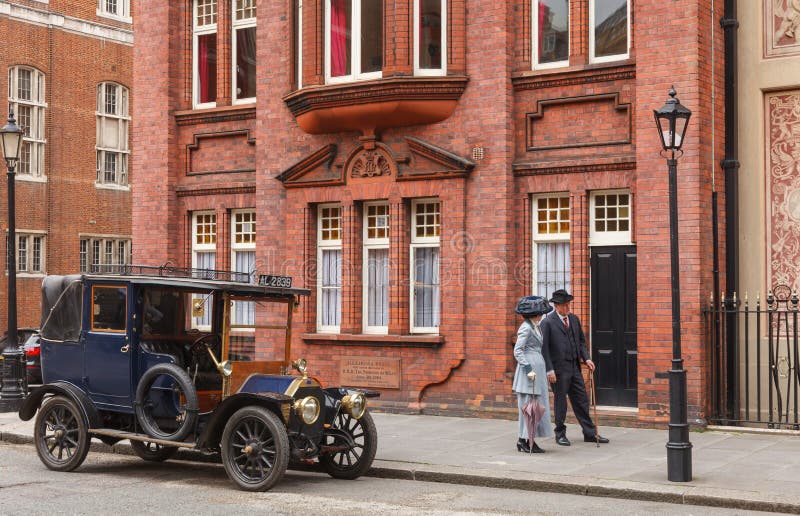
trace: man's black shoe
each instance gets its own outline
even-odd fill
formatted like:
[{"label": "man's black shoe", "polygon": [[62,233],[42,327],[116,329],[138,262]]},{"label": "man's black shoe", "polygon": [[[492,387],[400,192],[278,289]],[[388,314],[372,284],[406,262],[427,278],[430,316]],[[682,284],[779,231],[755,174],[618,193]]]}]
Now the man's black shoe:
[{"label": "man's black shoe", "polygon": [[559,445],[566,446],[570,446],[571,444],[570,442],[565,435],[561,435],[561,436],[556,437],[556,443]]},{"label": "man's black shoe", "polygon": [[609,439],[601,436],[584,436],[584,441],[586,442],[590,442],[604,444],[609,443]]}]

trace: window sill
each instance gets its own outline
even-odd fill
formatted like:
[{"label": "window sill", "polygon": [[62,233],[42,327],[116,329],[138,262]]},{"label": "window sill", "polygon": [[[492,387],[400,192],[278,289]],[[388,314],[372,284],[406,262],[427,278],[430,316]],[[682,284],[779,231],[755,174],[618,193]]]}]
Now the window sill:
[{"label": "window sill", "polygon": [[34,183],[47,183],[47,176],[36,176],[25,174],[15,174],[15,181],[29,182]]},{"label": "window sill", "polygon": [[189,125],[207,123],[216,123],[230,121],[250,119],[254,119],[256,115],[256,107],[255,103],[247,104],[186,110],[177,111],[173,112],[177,125]]},{"label": "window sill", "polygon": [[96,12],[96,14],[99,18],[103,18],[123,23],[132,24],[132,17],[128,16],[121,16],[112,14],[102,11],[99,8]]},{"label": "window sill", "polygon": [[423,335],[419,334],[409,335],[381,335],[359,334],[338,334],[306,333],[301,335],[302,340],[308,344],[331,344],[351,346],[360,346],[367,345],[387,347],[407,347],[436,348],[441,347],[445,340],[443,336],[439,335]]},{"label": "window sill", "polygon": [[111,190],[130,192],[130,186],[126,186],[113,184],[99,183],[96,182],[95,185],[96,189]]},{"label": "window sill", "polygon": [[283,98],[302,130],[310,134],[326,134],[350,131],[361,131],[365,134],[372,134],[376,131],[397,127],[435,123],[447,119],[454,111],[461,96],[466,88],[468,80],[465,76],[450,77],[399,77],[316,86],[311,86],[295,91]]},{"label": "window sill", "polygon": [[512,83],[515,91],[554,87],[560,87],[581,84],[603,82],[617,80],[634,79],[636,74],[635,59],[629,58],[624,60],[600,63],[531,70],[512,74]]}]

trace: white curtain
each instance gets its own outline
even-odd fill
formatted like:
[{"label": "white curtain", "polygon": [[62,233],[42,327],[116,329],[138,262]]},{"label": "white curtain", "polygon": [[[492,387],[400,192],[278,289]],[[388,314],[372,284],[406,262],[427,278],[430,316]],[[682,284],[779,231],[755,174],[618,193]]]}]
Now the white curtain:
[{"label": "white curtain", "polygon": [[389,316],[389,249],[370,249],[368,252],[367,275],[367,294],[367,326],[374,327],[388,326]]},{"label": "white curtain", "polygon": [[551,243],[541,243],[536,245],[537,254],[536,269],[536,287],[535,294],[542,296],[549,296],[554,290],[561,289],[571,290],[570,285],[571,281],[570,272],[569,242],[555,242]]},{"label": "white curtain", "polygon": [[438,327],[440,318],[439,253],[439,247],[421,247],[415,249],[415,280],[414,291],[415,303],[414,326],[427,328]]},{"label": "white curtain", "polygon": [[[233,324],[242,325],[255,325],[255,302],[236,301],[233,307],[234,311],[233,316]],[[255,251],[237,251],[235,254],[235,272],[244,273],[250,275],[251,282],[254,282],[255,260]]]},{"label": "white curtain", "polygon": [[[195,252],[195,269],[207,269],[213,271],[216,266],[215,264],[216,252]],[[211,325],[211,296],[194,296],[192,300],[201,299],[205,301],[205,309],[203,317],[194,317],[194,325],[198,327]],[[206,279],[215,279],[213,273],[197,273],[195,274]]]},{"label": "white curtain", "polygon": [[321,318],[320,323],[323,326],[340,326],[341,320],[341,249],[322,250],[322,257],[320,274],[321,290],[321,307],[320,314]]}]

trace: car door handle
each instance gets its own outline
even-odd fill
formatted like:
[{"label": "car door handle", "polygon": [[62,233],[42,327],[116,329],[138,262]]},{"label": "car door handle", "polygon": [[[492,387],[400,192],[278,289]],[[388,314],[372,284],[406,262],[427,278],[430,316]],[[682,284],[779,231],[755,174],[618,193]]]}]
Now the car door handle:
[{"label": "car door handle", "polygon": [[129,350],[129,346],[127,343],[126,345],[120,348],[120,352],[123,353],[127,353]]}]

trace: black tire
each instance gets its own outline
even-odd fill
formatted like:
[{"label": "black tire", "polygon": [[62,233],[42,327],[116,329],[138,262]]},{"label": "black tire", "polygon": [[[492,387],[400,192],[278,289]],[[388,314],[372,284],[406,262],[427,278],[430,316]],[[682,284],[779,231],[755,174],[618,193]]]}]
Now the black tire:
[{"label": "black tire", "polygon": [[47,468],[57,471],[72,471],[82,464],[88,453],[91,439],[88,433],[88,426],[80,409],[72,400],[62,396],[56,396],[46,401],[37,414],[34,427],[34,440],[38,456]]},{"label": "black tire", "polygon": [[[196,390],[191,379],[185,371],[175,364],[169,363],[161,363],[150,368],[142,376],[137,387],[135,409],[137,419],[139,424],[147,435],[163,440],[176,441],[182,441],[188,437],[194,429],[198,416],[198,399]],[[154,413],[154,402],[150,395],[154,383],[160,376],[168,376],[175,380],[173,387],[175,407],[182,411],[172,420],[163,417],[160,425],[157,417]],[[179,422],[177,428],[161,428],[165,422]],[[180,406],[179,396],[181,392],[186,401]]]},{"label": "black tire", "polygon": [[131,440],[131,447],[136,455],[146,461],[153,462],[163,462],[173,457],[178,450],[179,447],[162,445],[158,443],[150,442],[146,442]]},{"label": "black tire", "polygon": [[222,437],[221,448],[222,462],[231,481],[244,491],[265,491],[270,489],[282,479],[288,466],[290,452],[288,437],[284,425],[276,415],[267,409],[256,406],[248,406],[236,411],[226,424]]},{"label": "black tire", "polygon": [[331,427],[347,434],[348,438],[345,443],[341,437],[333,435],[325,436],[325,446],[349,444],[349,450],[323,454],[319,456],[319,461],[325,471],[331,476],[338,479],[355,479],[366,473],[372,465],[377,449],[377,431],[371,415],[367,412],[359,419],[355,419],[348,413],[340,412],[336,417]]}]

